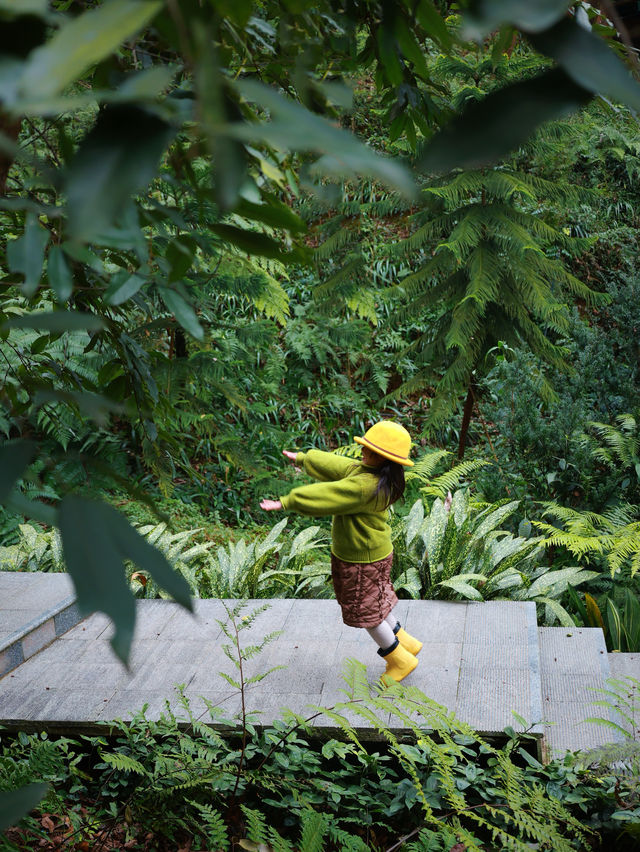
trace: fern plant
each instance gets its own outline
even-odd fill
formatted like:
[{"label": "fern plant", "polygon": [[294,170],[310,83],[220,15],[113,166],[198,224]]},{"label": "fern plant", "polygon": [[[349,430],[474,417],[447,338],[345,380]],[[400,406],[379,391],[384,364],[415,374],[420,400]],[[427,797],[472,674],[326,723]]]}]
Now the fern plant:
[{"label": "fern plant", "polygon": [[495,599],[532,600],[544,610],[544,623],[573,626],[573,619],[559,601],[569,586],[573,587],[597,576],[597,572],[586,571],[576,566],[553,570],[539,562],[543,552],[543,537],[524,538],[501,529],[501,525],[516,513],[520,505],[520,501],[504,501],[491,505],[473,504],[466,489],[454,493],[449,512],[441,498],[436,498],[427,515],[421,500],[415,502],[406,519],[397,522],[394,528],[394,581],[396,589],[401,589],[411,597],[423,599],[455,599],[484,600]]},{"label": "fern plant", "polygon": [[449,492],[452,492],[460,486],[462,482],[467,480],[471,474],[491,463],[483,459],[466,460],[453,465],[449,470],[434,476],[434,474],[443,461],[452,455],[446,450],[439,449],[422,454],[413,467],[408,470],[405,476],[407,483],[415,480],[421,484],[420,491],[425,497],[445,498]]},{"label": "fern plant", "polygon": [[329,814],[319,812],[310,807],[303,808],[299,813],[300,824],[299,841],[295,845],[279,833],[273,826],[269,826],[264,815],[258,810],[242,805],[242,810],[246,818],[247,836],[240,844],[251,852],[261,852],[265,850],[272,852],[324,852],[327,842],[338,845],[343,852],[366,852],[371,848],[358,836],[350,833],[341,828],[336,820]]},{"label": "fern plant", "polygon": [[[640,759],[640,681],[631,676],[608,678],[606,682],[608,688],[594,690],[606,697],[593,701],[596,706],[607,707],[615,716],[618,721],[601,717],[588,718],[585,722],[596,722],[614,730],[616,734],[634,742],[638,747],[636,757]],[[640,778],[640,761],[636,766],[636,775]]]},{"label": "fern plant", "polygon": [[[367,680],[365,666],[352,659],[345,669],[345,700],[324,711],[350,741],[357,744],[358,740],[353,727],[341,714],[346,710],[364,720],[380,734],[415,788],[425,827],[448,833],[451,829],[467,849],[479,851],[485,846],[478,836],[484,832],[498,848],[527,849],[529,840],[560,849],[571,849],[565,830],[583,842],[587,837],[582,825],[557,802],[548,809],[546,792],[535,784],[524,788],[522,771],[511,761],[509,748],[495,749],[482,740],[472,729],[414,687],[397,684],[388,689],[377,683],[372,689]],[[493,776],[497,796],[474,810],[465,799],[465,785],[456,783],[456,767],[476,755],[470,747],[474,743],[479,744],[481,753],[492,756]],[[424,783],[426,775],[435,774],[439,783],[439,805],[453,817],[444,821],[433,805],[433,799]],[[411,729],[415,746],[399,740],[392,728]]]},{"label": "fern plant", "polygon": [[[229,598],[297,595],[323,585],[331,570],[326,563],[309,563],[309,555],[326,543],[326,533],[316,526],[301,531],[289,543],[281,537],[289,518],[284,518],[272,528],[264,539],[248,543],[243,539],[217,548],[203,571],[203,596]],[[267,564],[278,557],[277,567],[264,571]]]},{"label": "fern plant", "polygon": [[[85,738],[82,745],[44,746],[35,734],[2,743],[0,787],[10,789],[35,777],[47,777],[57,786],[55,814],[74,812],[73,826],[87,843],[97,843],[123,822],[147,836],[176,838],[176,829],[189,829],[195,840],[213,850],[226,850],[240,833],[243,849],[309,852],[331,847],[356,852],[378,847],[381,836],[420,852],[444,852],[459,843],[476,852],[490,848],[526,851],[534,846],[568,852],[598,842],[594,829],[610,823],[618,834],[620,827],[610,816],[623,810],[632,817],[637,801],[637,783],[626,772],[597,774],[579,765],[579,754],[543,767],[526,749],[527,737],[506,730],[507,744],[490,743],[415,687],[370,685],[365,666],[352,659],[345,666],[344,698],[331,707],[316,707],[311,717],[287,711],[267,729],[258,729],[250,713],[241,717],[242,735],[238,736],[238,720],[229,719],[209,703],[210,721],[206,723],[181,689],[177,705],[168,703],[158,719],[149,717],[146,706],[129,722],[117,720],[105,724],[105,735]],[[237,639],[246,624],[238,605],[226,626],[238,664],[259,652],[261,644],[238,651]],[[317,716],[322,714],[337,734],[318,742]],[[372,729],[380,743],[363,742],[354,726],[359,722]],[[243,815],[240,831],[236,817],[240,809],[228,806],[237,794]],[[84,807],[78,814],[77,800],[61,785],[72,784]],[[87,747],[99,758],[86,773]],[[20,838],[24,846],[32,837],[28,832]]]},{"label": "fern plant", "polygon": [[[146,537],[149,542],[160,550],[167,558],[170,563],[187,581],[194,596],[200,597],[202,575],[206,569],[209,551],[213,546],[213,542],[193,543],[193,538],[202,531],[200,527],[173,533],[168,530],[165,522],[157,524],[148,524],[137,527],[138,532]],[[129,567],[129,581],[133,592],[139,597],[171,599],[170,595],[157,585],[151,576]]]},{"label": "fern plant", "polygon": [[[419,316],[429,309],[437,309],[437,316],[408,348],[415,354],[420,369],[394,393],[406,394],[433,383],[435,392],[427,421],[434,427],[443,424],[457,408],[460,393],[467,392],[459,444],[459,457],[462,457],[479,379],[492,365],[491,354],[501,341],[510,346],[525,345],[546,364],[565,371],[569,369],[566,350],[558,340],[567,332],[569,319],[565,303],[567,297],[583,299],[588,305],[603,303],[608,298],[591,290],[566,269],[555,250],[571,254],[585,247],[588,242],[571,238],[539,214],[540,203],[567,202],[578,196],[573,188],[502,168],[461,173],[423,190],[421,209],[412,217],[413,233],[395,245],[392,252],[407,257],[412,270],[399,283],[405,302],[400,316]],[[547,382],[542,386],[548,400],[554,395]]]},{"label": "fern plant", "polygon": [[574,556],[587,562],[600,558],[608,568],[612,578],[619,578],[626,568],[632,580],[640,569],[640,523],[637,519],[637,507],[623,504],[612,508],[601,514],[559,506],[554,503],[545,502],[543,515],[563,524],[564,528],[541,521],[536,521],[535,526],[546,534],[545,546],[563,546]]},{"label": "fern plant", "polygon": [[637,418],[629,413],[616,416],[614,425],[593,421],[587,424],[595,435],[596,444],[591,436],[585,435],[584,440],[591,448],[592,455],[609,469],[616,472],[620,478],[619,489],[629,502],[640,495],[640,433],[638,429]]}]

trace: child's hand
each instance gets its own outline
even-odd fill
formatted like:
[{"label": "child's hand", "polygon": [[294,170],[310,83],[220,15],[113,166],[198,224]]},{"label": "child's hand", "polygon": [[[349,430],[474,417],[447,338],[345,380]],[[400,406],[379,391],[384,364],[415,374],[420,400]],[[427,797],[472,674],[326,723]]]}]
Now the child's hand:
[{"label": "child's hand", "polygon": [[293,451],[283,450],[282,453],[285,457],[289,459],[294,466],[294,470],[298,473],[302,472],[301,471],[300,467],[296,465],[297,451]]},{"label": "child's hand", "polygon": [[278,510],[282,509],[282,505],[279,500],[275,500],[263,499],[260,503],[261,508],[266,511]]}]

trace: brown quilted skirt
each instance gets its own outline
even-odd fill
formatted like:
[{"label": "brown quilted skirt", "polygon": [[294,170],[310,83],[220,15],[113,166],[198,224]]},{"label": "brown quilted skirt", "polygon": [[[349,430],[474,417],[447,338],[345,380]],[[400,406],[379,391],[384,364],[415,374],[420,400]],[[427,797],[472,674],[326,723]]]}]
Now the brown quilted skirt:
[{"label": "brown quilted skirt", "polygon": [[332,578],[337,601],[341,605],[343,621],[349,626],[363,628],[377,627],[386,618],[398,602],[390,577],[390,571],[393,559],[392,552],[387,558],[371,563],[354,563],[342,561],[334,555],[331,556]]}]

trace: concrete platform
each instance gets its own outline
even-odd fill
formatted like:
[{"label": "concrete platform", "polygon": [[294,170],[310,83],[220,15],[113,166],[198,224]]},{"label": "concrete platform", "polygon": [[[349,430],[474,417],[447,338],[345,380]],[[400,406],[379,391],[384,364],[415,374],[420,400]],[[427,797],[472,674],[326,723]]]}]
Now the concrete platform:
[{"label": "concrete platform", "polygon": [[619,653],[615,652],[607,655],[612,678],[620,678],[631,677],[640,682],[640,653]]},{"label": "concrete platform", "polygon": [[560,756],[568,750],[585,750],[622,739],[612,729],[605,725],[584,721],[591,717],[604,717],[615,721],[615,715],[605,707],[598,706],[593,703],[604,696],[598,691],[607,688],[606,680],[612,676],[603,633],[600,628],[548,628],[539,628],[542,675],[541,679],[545,726],[545,745],[548,757]]},{"label": "concrete platform", "polygon": [[[113,655],[109,642],[113,630],[107,618],[98,613],[79,623],[69,577],[61,574],[0,573],[0,723],[10,730],[46,730],[62,732],[95,732],[101,722],[117,718],[129,719],[146,704],[149,717],[156,718],[169,706],[181,713],[178,684],[183,686],[194,716],[221,726],[233,725],[241,707],[239,692],[222,675],[238,679],[237,668],[222,650],[227,640],[219,622],[228,623],[227,608],[237,601],[196,600],[194,618],[172,601],[138,600],[136,630],[129,670]],[[594,704],[609,677],[640,677],[640,654],[607,654],[600,629],[538,628],[533,602],[467,602],[401,601],[395,612],[408,631],[424,641],[418,668],[402,683],[426,694],[436,717],[450,712],[485,736],[499,736],[507,725],[520,729],[513,715],[514,710],[541,740],[540,754],[548,757],[612,742],[614,732],[605,726],[584,722],[589,717],[606,715],[607,709]],[[344,626],[335,600],[271,600],[248,601],[240,616],[238,637],[242,648],[259,645],[267,634],[280,633],[243,664],[245,679],[257,678],[246,689],[246,708],[264,726],[281,717],[286,707],[307,717],[345,700],[343,673],[353,658],[365,664],[367,682],[374,688],[385,666],[365,631]],[[378,738],[374,723],[350,710],[345,714],[362,738]],[[407,729],[407,722],[391,713],[383,720],[397,733]],[[319,714],[313,723],[328,733],[336,724],[325,714]],[[250,625],[241,617],[267,605]]]},{"label": "concrete platform", "polygon": [[[170,601],[138,601],[138,616],[130,672],[115,658],[109,644],[111,629],[106,618],[98,613],[66,632],[58,640],[0,680],[0,719],[8,729],[91,729],[92,723],[118,717],[128,719],[147,702],[151,716],[159,715],[167,698],[174,707],[178,700],[176,684],[183,684],[195,715],[208,718],[207,702],[231,719],[240,709],[240,695],[219,674],[237,677],[237,671],[220,647],[227,641],[217,620],[228,620],[222,600],[198,600],[195,618]],[[454,603],[430,601],[401,601],[395,612],[407,630],[425,641],[418,667],[403,683],[414,686],[485,735],[499,734],[506,725],[515,724],[512,709],[531,722],[541,722],[540,667],[534,604],[526,602]],[[260,714],[259,722],[266,725],[281,715],[282,707],[310,716],[315,705],[331,706],[344,700],[342,671],[349,658],[356,658],[366,664],[368,680],[374,685],[385,667],[366,632],[343,625],[338,605],[332,600],[273,600],[250,628],[239,633],[242,646],[258,644],[265,635],[279,630],[283,633],[244,666],[247,678],[283,666],[247,689],[247,708]],[[354,715],[353,723],[363,736],[373,732],[371,724]],[[248,613],[266,601],[250,601],[243,612]],[[318,718],[317,725],[332,726],[330,719]]]},{"label": "concrete platform", "polygon": [[0,571],[0,677],[24,662],[80,621],[80,616],[76,606],[73,585],[68,575],[59,573]]}]

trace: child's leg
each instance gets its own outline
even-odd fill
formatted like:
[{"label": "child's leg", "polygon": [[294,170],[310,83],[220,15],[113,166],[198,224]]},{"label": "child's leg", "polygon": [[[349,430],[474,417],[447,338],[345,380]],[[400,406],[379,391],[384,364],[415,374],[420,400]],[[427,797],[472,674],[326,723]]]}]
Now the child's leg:
[{"label": "child's leg", "polygon": [[386,620],[377,626],[372,628],[366,628],[368,633],[381,649],[385,650],[391,648],[396,642],[396,637],[391,626],[390,626]]},{"label": "child's leg", "polygon": [[386,670],[381,679],[386,682],[403,680],[418,664],[417,658],[404,647],[400,642],[389,623],[386,620],[374,628],[366,628],[369,635],[379,646],[378,654],[384,658],[386,663]]},{"label": "child's leg", "polygon": [[383,623],[386,623],[392,630],[395,637],[399,640],[400,644],[413,654],[417,654],[422,649],[422,642],[409,634],[401,627],[400,623],[395,616],[391,611]]}]

